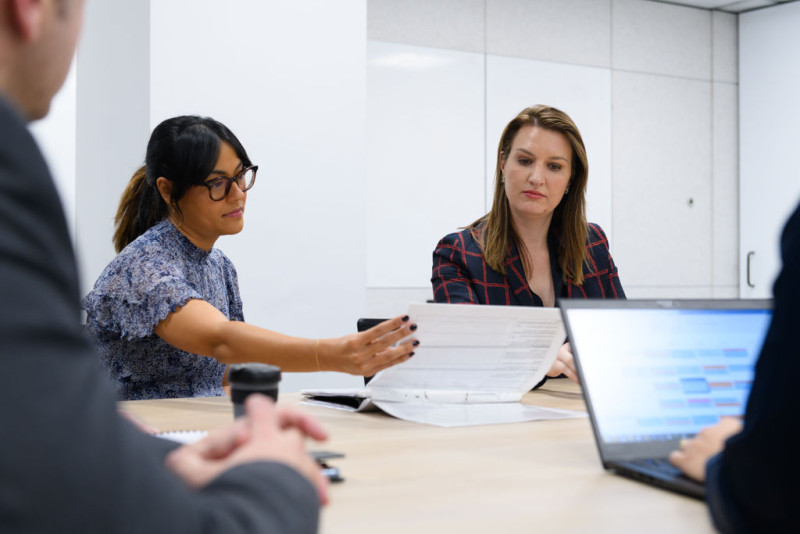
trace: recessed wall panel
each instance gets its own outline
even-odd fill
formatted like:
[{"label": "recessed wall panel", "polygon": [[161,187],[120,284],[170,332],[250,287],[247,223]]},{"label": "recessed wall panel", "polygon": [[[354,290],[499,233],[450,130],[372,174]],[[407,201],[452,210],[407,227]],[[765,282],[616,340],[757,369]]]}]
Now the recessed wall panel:
[{"label": "recessed wall panel", "polygon": [[711,11],[642,0],[613,0],[612,13],[612,67],[619,70],[669,75],[707,80],[711,79]]},{"label": "recessed wall panel", "polygon": [[601,67],[611,67],[611,0],[487,0],[486,9],[487,31],[487,53],[491,54]]},{"label": "recessed wall panel", "polygon": [[733,14],[714,11],[712,15],[712,29],[713,81],[738,84],[738,16]]},{"label": "recessed wall panel", "polygon": [[713,266],[712,277],[714,286],[736,286],[739,278],[739,169],[738,162],[739,142],[738,103],[738,85],[725,83],[713,83],[713,202],[712,206],[713,218]]},{"label": "recessed wall panel", "polygon": [[427,287],[430,283],[433,250],[439,239],[483,214],[484,198],[483,170],[484,166],[484,58],[481,54],[371,41],[368,46],[366,183],[367,287]]},{"label": "recessed wall panel", "polygon": [[711,286],[711,235],[711,168],[712,152],[711,129],[711,83],[661,76],[616,72],[614,76],[613,173],[615,246],[614,251],[624,285],[643,286]]},{"label": "recessed wall panel", "polygon": [[368,5],[368,39],[375,40],[475,52],[483,52],[485,48],[485,5],[488,0],[369,0]]}]

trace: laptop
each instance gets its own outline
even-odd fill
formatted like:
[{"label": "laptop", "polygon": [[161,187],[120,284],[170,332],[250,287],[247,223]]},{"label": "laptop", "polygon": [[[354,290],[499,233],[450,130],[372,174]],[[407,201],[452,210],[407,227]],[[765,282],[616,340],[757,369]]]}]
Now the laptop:
[{"label": "laptop", "polygon": [[563,299],[559,303],[578,371],[603,467],[620,475],[701,499],[705,497],[705,486],[685,476],[668,462],[669,453],[678,448],[681,439],[691,437],[704,427],[717,423],[722,416],[743,416],[753,379],[754,370],[771,318],[771,300],[583,300]]}]

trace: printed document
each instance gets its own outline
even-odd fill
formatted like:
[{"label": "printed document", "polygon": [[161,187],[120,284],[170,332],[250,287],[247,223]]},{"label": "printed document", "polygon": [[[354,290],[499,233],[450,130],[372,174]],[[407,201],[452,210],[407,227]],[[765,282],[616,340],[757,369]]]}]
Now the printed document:
[{"label": "printed document", "polygon": [[420,341],[413,358],[378,373],[365,388],[358,390],[301,391],[307,403],[324,405],[352,411],[361,411],[376,407],[398,418],[441,426],[459,426],[580,416],[584,413],[524,405],[519,400],[539,382],[550,368],[566,336],[558,308],[436,304],[410,304],[408,312],[411,321],[419,326],[412,336]]}]

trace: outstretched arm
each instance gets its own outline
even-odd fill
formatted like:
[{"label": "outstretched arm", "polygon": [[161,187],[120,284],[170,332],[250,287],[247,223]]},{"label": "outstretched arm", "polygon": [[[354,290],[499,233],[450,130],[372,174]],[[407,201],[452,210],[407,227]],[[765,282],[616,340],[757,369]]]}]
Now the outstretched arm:
[{"label": "outstretched arm", "polygon": [[245,402],[246,417],[238,420],[232,426],[217,430],[201,441],[178,448],[167,456],[166,465],[192,487],[203,488],[224,472],[236,466],[257,461],[276,461],[292,467],[316,487],[322,505],[328,502],[327,479],[322,475],[318,466],[305,449],[304,440],[307,437],[320,441],[327,439],[327,433],[316,420],[302,412],[286,408],[276,408],[271,400],[261,395],[250,395]]},{"label": "outstretched arm", "polygon": [[188,352],[212,357],[224,363],[247,362],[258,361],[275,365],[286,371],[317,371],[322,370],[337,371],[366,376],[370,376],[383,369],[407,360],[415,347],[413,339],[393,347],[399,341],[409,336],[415,327],[409,323],[408,318],[399,316],[378,325],[367,331],[338,338],[315,340],[289,336],[238,321],[230,321],[216,308],[206,301],[193,299],[170,314],[156,326],[155,333],[169,344]]}]

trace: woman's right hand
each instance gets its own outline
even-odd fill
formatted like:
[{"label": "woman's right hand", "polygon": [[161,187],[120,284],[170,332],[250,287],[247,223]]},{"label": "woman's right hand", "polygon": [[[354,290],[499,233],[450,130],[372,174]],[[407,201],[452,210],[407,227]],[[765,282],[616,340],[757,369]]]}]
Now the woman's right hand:
[{"label": "woman's right hand", "polygon": [[409,336],[416,328],[416,324],[411,324],[407,315],[387,320],[366,331],[333,339],[321,340],[317,348],[320,370],[343,372],[356,375],[371,376],[384,369],[403,362],[413,356],[413,351],[419,343],[416,339],[410,339],[393,348],[395,343]]},{"label": "woman's right hand", "polygon": [[245,402],[246,417],[240,418],[231,426],[214,430],[203,440],[173,450],[165,459],[166,466],[190,486],[196,488],[203,488],[222,473],[238,465],[259,461],[273,461],[286,464],[315,485],[322,505],[328,503],[328,491],[327,480],[321,473],[318,465],[307,452],[305,445],[306,438],[324,442],[327,438],[327,432],[313,417],[291,408],[274,406],[272,400],[261,395],[250,395]]}]

